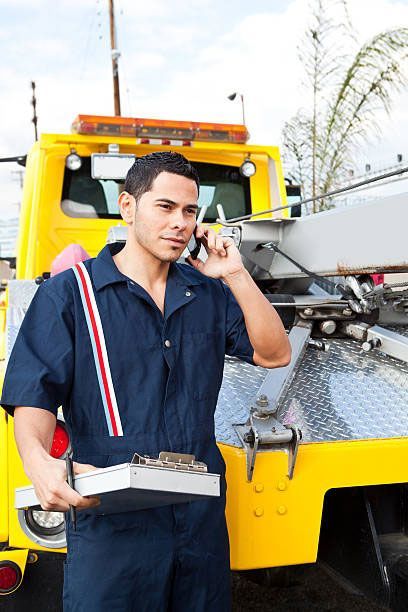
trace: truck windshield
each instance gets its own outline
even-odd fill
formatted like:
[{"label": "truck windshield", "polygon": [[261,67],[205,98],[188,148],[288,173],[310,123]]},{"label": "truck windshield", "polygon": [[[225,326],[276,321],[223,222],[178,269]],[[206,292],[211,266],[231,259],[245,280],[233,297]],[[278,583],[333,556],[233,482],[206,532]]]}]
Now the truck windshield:
[{"label": "truck windshield", "polygon": [[[91,178],[91,163],[90,158],[83,158],[81,169],[74,171],[65,169],[61,207],[65,214],[72,217],[103,218],[120,218],[117,202],[118,196],[123,189],[124,183],[120,181],[110,180],[99,180]],[[251,212],[249,179],[240,175],[238,167],[197,162],[193,162],[199,174],[200,184],[199,207],[208,206],[204,220],[208,222],[214,222],[218,216],[216,205],[221,203],[227,219],[247,214]]]}]

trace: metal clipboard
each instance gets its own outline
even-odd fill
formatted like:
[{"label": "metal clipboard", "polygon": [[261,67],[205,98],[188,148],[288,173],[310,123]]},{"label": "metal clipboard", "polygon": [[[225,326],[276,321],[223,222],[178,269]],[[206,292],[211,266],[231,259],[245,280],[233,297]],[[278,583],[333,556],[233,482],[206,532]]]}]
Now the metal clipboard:
[{"label": "metal clipboard", "polygon": [[[85,511],[97,514],[109,514],[132,511],[198,500],[220,497],[220,475],[207,472],[207,466],[203,463],[196,461],[194,456],[181,454],[161,452],[158,459],[142,456],[135,454],[131,462],[100,469],[76,476],[74,481],[75,489],[82,496],[97,495],[102,503],[95,508]],[[15,508],[20,509],[28,508],[42,510],[32,485],[15,489]]]}]

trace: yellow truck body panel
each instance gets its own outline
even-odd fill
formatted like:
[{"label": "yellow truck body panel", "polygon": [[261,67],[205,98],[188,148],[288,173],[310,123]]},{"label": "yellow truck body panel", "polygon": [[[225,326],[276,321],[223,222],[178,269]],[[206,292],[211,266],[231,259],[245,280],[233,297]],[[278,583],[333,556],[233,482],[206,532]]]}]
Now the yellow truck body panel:
[{"label": "yellow truck body panel", "polygon": [[288,457],[285,452],[273,451],[258,453],[254,475],[252,482],[246,481],[246,455],[242,450],[230,446],[220,445],[227,467],[228,494],[227,499],[227,514],[231,553],[232,569],[241,570],[316,562],[324,497],[330,489],[381,484],[403,483],[408,481],[407,438],[304,444],[300,446],[293,480],[288,480]]}]

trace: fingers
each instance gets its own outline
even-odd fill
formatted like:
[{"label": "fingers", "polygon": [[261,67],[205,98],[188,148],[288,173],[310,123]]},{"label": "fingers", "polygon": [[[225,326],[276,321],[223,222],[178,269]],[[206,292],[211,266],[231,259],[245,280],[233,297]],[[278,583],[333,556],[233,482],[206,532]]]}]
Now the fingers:
[{"label": "fingers", "polygon": [[200,271],[204,264],[200,259],[195,259],[195,260],[190,256],[189,255],[186,259],[191,266]]},{"label": "fingers", "polygon": [[231,246],[235,247],[235,243],[233,239],[229,237],[224,237],[223,240],[224,247],[227,251]]},{"label": "fingers", "polygon": [[206,230],[206,226],[204,225],[197,225],[195,231],[196,238],[202,238],[205,234]]},{"label": "fingers", "polygon": [[[80,509],[91,508],[99,504],[100,500],[95,497],[84,497],[68,485],[67,478],[65,461],[57,459],[47,458],[33,476],[32,480],[37,497],[43,510],[48,511],[57,511],[64,512],[68,510],[70,505]],[[73,466],[75,474],[81,474],[98,469],[94,465],[82,464],[74,462]]]},{"label": "fingers", "polygon": [[89,464],[85,464],[74,462],[73,461],[73,465],[74,473],[77,474],[88,473],[86,472],[97,470],[98,468],[94,466]]},{"label": "fingers", "polygon": [[94,496],[88,497],[81,497],[79,494],[75,504],[69,504],[66,500],[61,497],[56,496],[52,497],[49,497],[49,501],[41,502],[41,508],[46,511],[52,511],[65,512],[69,510],[70,506],[74,506],[77,510],[89,509],[100,505],[100,499]]},{"label": "fingers", "polygon": [[96,497],[83,497],[66,483],[63,482],[64,488],[61,492],[61,496],[68,505],[72,505],[79,509],[89,508],[98,505],[99,501]]},{"label": "fingers", "polygon": [[[70,505],[74,506],[79,509],[91,508],[100,505],[100,499],[95,496],[83,497],[68,485],[68,483],[64,482],[64,498]],[[73,462],[73,467],[75,474],[81,474],[97,470],[95,466],[88,464],[84,464]]]},{"label": "fingers", "polygon": [[81,505],[77,505],[76,507],[80,510],[81,509],[91,508],[99,506],[101,502],[99,497],[95,496],[88,496],[86,497],[82,497],[81,500]]},{"label": "fingers", "polygon": [[69,508],[69,504],[62,499],[63,498],[53,497],[49,497],[47,501],[40,501],[40,503],[42,510],[47,511],[66,512]]},{"label": "fingers", "polygon": [[[64,512],[68,510],[70,505],[75,507],[79,510],[94,507],[100,504],[100,499],[94,496],[86,497],[82,496],[76,491],[69,486],[67,482],[63,481],[57,483],[53,486],[42,490],[41,494],[37,494],[42,508],[48,511],[59,511]],[[92,466],[82,466],[85,467],[90,467],[96,469]]]},{"label": "fingers", "polygon": [[46,501],[41,501],[41,508],[46,511],[54,511],[65,512],[69,510],[70,506],[74,506],[78,510],[88,509],[96,507],[100,505],[100,500],[97,496],[83,497],[77,494],[77,497],[70,497],[71,503],[67,500],[67,496],[65,493],[63,497],[55,496],[48,496]]},{"label": "fingers", "polygon": [[205,228],[203,236],[207,237],[207,245],[204,244],[208,254],[213,253],[224,257],[227,255],[226,246],[226,242],[230,240],[229,238],[226,238],[216,233],[211,228]]},{"label": "fingers", "polygon": [[207,251],[214,251],[215,249],[215,240],[216,236],[215,232],[212,229],[208,228],[205,231],[205,236],[207,239]]},{"label": "fingers", "polygon": [[223,237],[217,234],[216,237],[215,243],[216,247],[216,252],[220,255],[224,257],[225,257],[227,253],[224,247],[224,241]]}]

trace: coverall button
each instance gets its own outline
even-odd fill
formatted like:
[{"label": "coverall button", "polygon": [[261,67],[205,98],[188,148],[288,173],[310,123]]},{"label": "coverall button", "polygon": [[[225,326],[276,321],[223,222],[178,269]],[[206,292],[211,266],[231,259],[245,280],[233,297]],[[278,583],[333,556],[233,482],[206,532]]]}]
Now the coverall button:
[{"label": "coverall button", "polygon": [[170,346],[171,348],[171,341],[167,339],[166,339],[164,343],[165,347],[169,348]]},{"label": "coverall button", "polygon": [[191,296],[191,292],[187,290],[185,293],[185,296],[190,297]]}]

